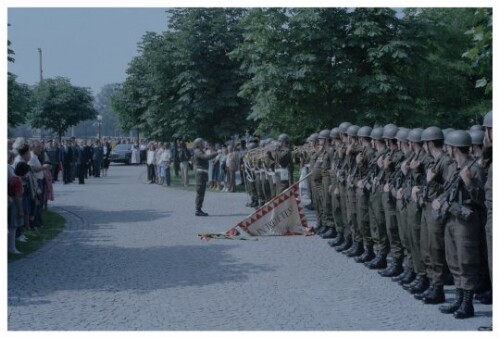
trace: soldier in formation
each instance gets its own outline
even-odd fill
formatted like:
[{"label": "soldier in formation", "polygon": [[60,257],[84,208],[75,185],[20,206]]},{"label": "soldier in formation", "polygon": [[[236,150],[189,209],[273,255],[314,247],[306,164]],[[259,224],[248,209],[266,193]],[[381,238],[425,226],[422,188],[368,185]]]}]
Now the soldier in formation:
[{"label": "soldier in formation", "polygon": [[[491,303],[492,258],[491,254],[492,232],[492,111],[485,115],[482,126],[474,126],[468,130],[441,129],[437,127],[408,129],[391,124],[381,127],[358,126],[345,122],[330,130],[326,129],[308,136],[306,144],[289,152],[289,137],[283,133],[276,144],[270,139],[250,146],[244,161],[251,207],[261,206],[291,184],[291,158],[310,173],[308,179],[310,206],[317,218],[316,232],[334,249],[399,284],[417,299],[426,304],[442,304],[439,309],[442,313],[453,314],[457,320],[474,316],[473,298],[487,304]],[[447,303],[443,285],[455,285],[455,296],[452,303]]]}]

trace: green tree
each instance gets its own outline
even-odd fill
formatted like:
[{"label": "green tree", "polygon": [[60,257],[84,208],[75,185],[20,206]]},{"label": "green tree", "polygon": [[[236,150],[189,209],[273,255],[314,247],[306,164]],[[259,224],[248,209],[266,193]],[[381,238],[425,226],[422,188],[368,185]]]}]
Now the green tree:
[{"label": "green tree", "polygon": [[128,76],[118,92],[113,97],[113,105],[122,120],[122,126],[126,129],[138,128],[150,137],[167,140],[179,137],[189,139],[200,136],[212,141],[225,139],[247,127],[248,102],[237,95],[244,78],[239,68],[239,63],[229,59],[228,54],[242,39],[242,34],[238,24],[245,11],[241,9],[178,9],[170,10],[169,31],[162,34],[146,33],[139,44],[140,55],[132,60],[127,71]]},{"label": "green tree", "polygon": [[[31,89],[28,85],[19,83],[17,81],[17,76],[9,72],[8,73],[8,123],[9,127],[15,127],[21,124],[25,123],[27,113],[31,108]],[[11,41],[8,39],[8,62],[15,63],[14,52],[11,48]]]},{"label": "green tree", "polygon": [[29,115],[29,120],[32,127],[39,128],[45,128],[57,133],[60,139],[67,129],[78,124],[79,122],[95,118],[97,113],[93,105],[93,96],[88,88],[72,86],[68,79],[61,77],[57,77],[53,79],[45,79],[34,88],[34,108]]}]

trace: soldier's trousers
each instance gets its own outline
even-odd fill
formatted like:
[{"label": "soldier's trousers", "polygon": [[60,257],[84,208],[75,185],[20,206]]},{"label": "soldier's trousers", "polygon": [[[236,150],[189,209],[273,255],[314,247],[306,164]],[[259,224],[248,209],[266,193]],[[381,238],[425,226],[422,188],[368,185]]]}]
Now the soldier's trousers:
[{"label": "soldier's trousers", "polygon": [[344,233],[344,220],[342,216],[340,196],[336,196],[333,191],[338,187],[339,189],[338,181],[334,178],[331,179],[332,190],[331,194],[327,197],[331,200],[332,213],[332,217],[335,228],[338,234],[339,233]]},{"label": "soldier's trousers", "polygon": [[322,176],[322,224],[327,227],[334,227],[333,219],[332,214],[332,202],[330,197],[329,188],[331,181],[330,176]]},{"label": "soldier's trousers", "polygon": [[382,204],[381,192],[377,191],[370,194],[369,199],[369,220],[372,238],[374,243],[375,244],[380,255],[386,255],[389,250],[389,242],[387,236],[386,228],[384,223],[385,221],[384,212]]},{"label": "soldier's trousers", "polygon": [[289,187],[289,180],[281,180],[280,174],[278,173],[276,173],[276,195],[278,195]]},{"label": "soldier's trousers", "polygon": [[431,203],[426,203],[422,213],[421,225],[422,229],[421,236],[423,236],[423,228],[427,228],[427,235],[428,249],[425,253],[422,238],[421,240],[422,254],[428,257],[424,257],[424,261],[427,266],[426,272],[428,277],[437,285],[442,285],[445,283],[447,266],[445,254],[444,225],[441,225],[432,218],[432,208]]},{"label": "soldier's trousers", "polygon": [[486,234],[487,251],[488,257],[488,262],[490,278],[491,282],[493,282],[492,275],[492,257],[492,214],[491,210],[488,214],[487,221],[485,228]]},{"label": "soldier's trousers", "polygon": [[404,265],[411,268],[413,267],[412,256],[410,248],[410,229],[408,223],[407,209],[402,200],[397,200],[396,205],[396,211],[397,222],[399,229],[399,233],[402,246],[404,250]]},{"label": "soldier's trousers", "polygon": [[266,173],[262,178],[261,176],[263,194],[265,199],[265,203],[269,201],[273,198],[271,192],[270,184],[269,183],[269,179]]},{"label": "soldier's trousers", "polygon": [[357,208],[357,217],[358,227],[360,234],[361,238],[364,242],[364,246],[369,247],[373,245],[373,239],[372,241],[371,231],[369,223],[369,196],[368,192],[364,189],[356,188]]},{"label": "soldier's trousers", "polygon": [[352,239],[357,242],[362,241],[362,237],[361,233],[357,219],[357,201],[355,188],[348,187],[346,190],[347,204],[346,203],[347,211],[347,225],[350,229],[352,235]]},{"label": "soldier's trousers", "polygon": [[[314,203],[313,188],[313,184],[312,175],[309,175],[307,178],[308,191],[308,195],[312,204]],[[307,174],[309,173],[308,171]]]},{"label": "soldier's trousers", "polygon": [[461,288],[465,290],[473,290],[478,284],[480,280],[480,232],[478,228],[480,225],[477,213],[473,213],[468,221],[464,221],[452,215],[450,217],[445,226],[445,245],[446,259],[451,273],[454,279],[455,288]]},{"label": "soldier's trousers", "polygon": [[393,198],[391,198],[391,192],[382,192],[382,201],[385,218],[386,229],[390,246],[390,254],[395,261],[401,262],[403,258],[403,249],[399,233],[399,230],[396,215],[396,207],[395,202]]},{"label": "soldier's trousers", "polygon": [[415,272],[419,275],[425,275],[426,273],[425,267],[421,253],[421,247],[420,243],[421,235],[421,209],[416,202],[411,200],[407,205],[407,221],[409,229],[410,239],[410,248],[413,260],[413,267]]},{"label": "soldier's trousers", "polygon": [[265,195],[263,194],[262,183],[261,179],[260,178],[260,174],[256,172],[255,179],[256,194],[258,198],[258,203],[263,203],[265,200]]},{"label": "soldier's trousers", "polygon": [[203,205],[206,187],[206,184],[208,180],[208,172],[196,171],[196,199],[195,201],[196,211],[200,211],[201,210]]},{"label": "soldier's trousers", "polygon": [[312,195],[314,199],[313,200],[313,204],[314,204],[318,227],[320,225],[325,225],[321,223],[323,218],[322,214],[323,210],[322,209],[323,204],[322,201],[323,196],[322,189],[322,180],[314,180],[316,179],[312,180],[312,188],[313,192]]},{"label": "soldier's trousers", "polygon": [[347,194],[346,189],[347,191],[345,184],[339,183],[338,186],[340,195],[339,198],[341,211],[341,215],[343,222],[343,233],[345,238],[347,238],[351,236],[351,229],[348,225],[347,219],[348,221],[347,202]]}]

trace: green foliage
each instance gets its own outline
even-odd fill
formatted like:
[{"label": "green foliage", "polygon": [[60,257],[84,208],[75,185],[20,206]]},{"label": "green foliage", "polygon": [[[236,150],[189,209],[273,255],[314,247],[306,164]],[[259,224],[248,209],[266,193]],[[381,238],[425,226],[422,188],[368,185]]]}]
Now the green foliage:
[{"label": "green foliage", "polygon": [[26,84],[18,83],[14,74],[8,73],[8,123],[9,127],[15,127],[24,123],[25,123],[27,114],[32,108],[32,91],[30,87]]},{"label": "green foliage", "polygon": [[492,95],[492,8],[480,8],[475,10],[474,17],[475,21],[473,27],[464,33],[472,36],[473,43],[470,49],[463,54],[463,56],[470,60],[472,68],[475,70],[476,74],[479,78],[476,81],[476,88],[483,88],[486,95]]},{"label": "green foliage", "polygon": [[79,122],[95,118],[97,113],[93,105],[93,97],[89,89],[80,87],[72,86],[68,79],[62,77],[58,77],[53,79],[46,79],[38,84],[34,90],[34,107],[29,115],[29,119],[32,126],[36,128],[45,128],[53,131],[61,137],[67,129],[78,124]]},{"label": "green foliage", "polygon": [[126,129],[138,128],[148,136],[158,139],[169,139],[178,138],[191,139],[198,136],[211,140],[223,140],[247,127],[246,117],[248,110],[246,101],[236,95],[244,80],[238,63],[229,59],[227,53],[234,48],[243,37],[237,24],[244,13],[244,9],[207,9],[178,9],[170,10],[169,31],[162,34],[148,33],[144,36],[139,46],[140,55],[133,59],[127,72],[127,79],[118,92],[113,97],[112,103],[122,120],[122,126]]},{"label": "green foliage", "polygon": [[392,123],[409,127],[426,126],[434,124],[444,127],[465,128],[491,108],[492,9],[454,8],[428,8],[406,9],[403,18],[397,17],[396,12],[387,8],[254,8],[249,10],[225,8],[170,9],[169,30],[161,34],[146,33],[139,44],[140,55],[132,60],[127,71],[128,77],[113,96],[112,103],[125,129],[138,128],[149,137],[166,140],[179,137],[189,139],[200,136],[210,140],[223,140],[235,134],[243,134],[247,130],[261,137],[274,136],[286,132],[300,142],[313,131],[333,127],[344,121],[370,126]]}]

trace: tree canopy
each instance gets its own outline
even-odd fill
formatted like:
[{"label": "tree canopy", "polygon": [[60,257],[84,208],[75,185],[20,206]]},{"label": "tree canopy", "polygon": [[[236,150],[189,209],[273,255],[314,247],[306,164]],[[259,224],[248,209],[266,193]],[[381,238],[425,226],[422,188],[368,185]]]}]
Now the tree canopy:
[{"label": "tree canopy", "polygon": [[139,55],[132,60],[127,71],[127,78],[113,97],[112,103],[126,129],[138,128],[149,137],[161,139],[204,137],[209,140],[224,140],[235,134],[244,134],[246,130],[262,137],[275,136],[285,131],[296,139],[303,139],[313,131],[333,127],[346,120],[361,125],[380,125],[392,123],[408,127],[422,127],[436,125],[443,127],[466,128],[479,121],[492,104],[492,10],[488,8],[432,8],[406,9],[402,17],[389,8],[264,8],[244,9],[226,8],[169,9],[168,30],[160,34],[146,33],[139,44]]},{"label": "tree canopy", "polygon": [[68,79],[61,77],[57,77],[52,79],[45,79],[36,86],[33,91],[34,103],[34,107],[28,116],[32,127],[49,129],[58,134],[60,139],[66,130],[82,121],[95,118],[97,113],[93,105],[93,96],[88,88],[73,86]]}]

